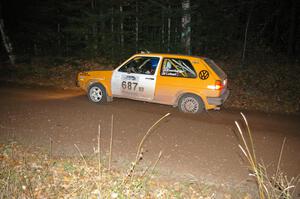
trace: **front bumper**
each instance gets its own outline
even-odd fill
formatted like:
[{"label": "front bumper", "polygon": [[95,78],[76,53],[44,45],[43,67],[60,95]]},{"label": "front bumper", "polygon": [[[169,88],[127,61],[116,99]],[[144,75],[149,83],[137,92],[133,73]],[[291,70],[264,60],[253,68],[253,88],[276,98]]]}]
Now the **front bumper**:
[{"label": "front bumper", "polygon": [[218,106],[223,104],[227,99],[230,93],[230,92],[227,88],[222,94],[220,97],[207,97],[207,101],[209,105],[216,105]]}]

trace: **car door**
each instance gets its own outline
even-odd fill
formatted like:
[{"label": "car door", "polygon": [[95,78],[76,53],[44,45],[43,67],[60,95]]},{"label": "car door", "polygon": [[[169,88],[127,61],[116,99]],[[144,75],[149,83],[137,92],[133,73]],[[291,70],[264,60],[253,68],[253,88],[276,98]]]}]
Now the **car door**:
[{"label": "car door", "polygon": [[161,59],[160,57],[152,56],[148,56],[135,56],[127,61],[119,67],[114,70],[111,82],[112,88],[112,92],[113,96],[133,99],[150,101],[153,100],[154,96],[156,81],[157,70],[159,63]]}]

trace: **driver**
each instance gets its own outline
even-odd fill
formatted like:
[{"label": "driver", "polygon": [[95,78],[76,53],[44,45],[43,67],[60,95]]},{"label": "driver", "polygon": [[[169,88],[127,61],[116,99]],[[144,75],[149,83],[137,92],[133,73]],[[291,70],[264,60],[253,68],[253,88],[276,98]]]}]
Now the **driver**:
[{"label": "driver", "polygon": [[151,70],[150,74],[153,75],[154,74],[158,64],[159,60],[159,58],[151,58],[150,62],[151,64]]}]

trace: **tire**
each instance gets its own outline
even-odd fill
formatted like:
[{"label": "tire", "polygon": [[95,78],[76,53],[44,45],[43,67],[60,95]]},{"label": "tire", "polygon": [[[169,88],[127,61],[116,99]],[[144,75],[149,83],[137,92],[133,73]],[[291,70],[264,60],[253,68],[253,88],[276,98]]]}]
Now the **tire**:
[{"label": "tire", "polygon": [[199,96],[192,94],[185,94],[180,98],[178,103],[178,107],[181,112],[195,114],[201,113],[205,108],[204,104],[202,100]]},{"label": "tire", "polygon": [[95,84],[91,84],[88,89],[87,95],[90,101],[96,103],[106,103],[107,101],[107,95],[106,90],[103,85],[102,85],[98,83],[93,83]]}]

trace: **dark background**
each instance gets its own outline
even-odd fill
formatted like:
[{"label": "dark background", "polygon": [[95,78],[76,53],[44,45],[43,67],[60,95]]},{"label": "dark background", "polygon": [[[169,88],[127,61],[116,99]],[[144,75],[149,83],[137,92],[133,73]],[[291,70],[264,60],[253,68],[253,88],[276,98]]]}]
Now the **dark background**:
[{"label": "dark background", "polygon": [[[178,53],[185,53],[180,40],[182,30],[181,26],[182,8],[181,1],[167,1],[157,0],[137,1],[129,0],[125,1],[89,0],[62,0],[28,0],[24,1],[2,0],[1,7],[6,33],[13,45],[14,52],[19,60],[35,57],[78,57],[87,58],[104,57],[113,60],[123,59],[141,49],[157,52],[167,52]],[[248,29],[245,56],[246,63],[254,59],[261,59],[278,56],[287,57],[295,61],[299,56],[300,46],[299,41],[300,37],[299,30],[299,3],[295,0],[243,0],[239,1],[229,0],[190,0],[191,7],[190,11],[191,17],[191,44],[192,54],[203,55],[219,59],[241,59],[244,47],[246,28]],[[3,45],[1,45],[1,60],[3,61],[7,59]],[[135,41],[136,32],[135,28],[136,18],[138,22],[138,42]],[[170,31],[170,40],[168,44],[168,18],[171,22]],[[121,38],[122,33],[125,37],[122,45]],[[120,13],[120,5],[124,9]],[[121,29],[121,23],[123,23],[123,33]]]}]

